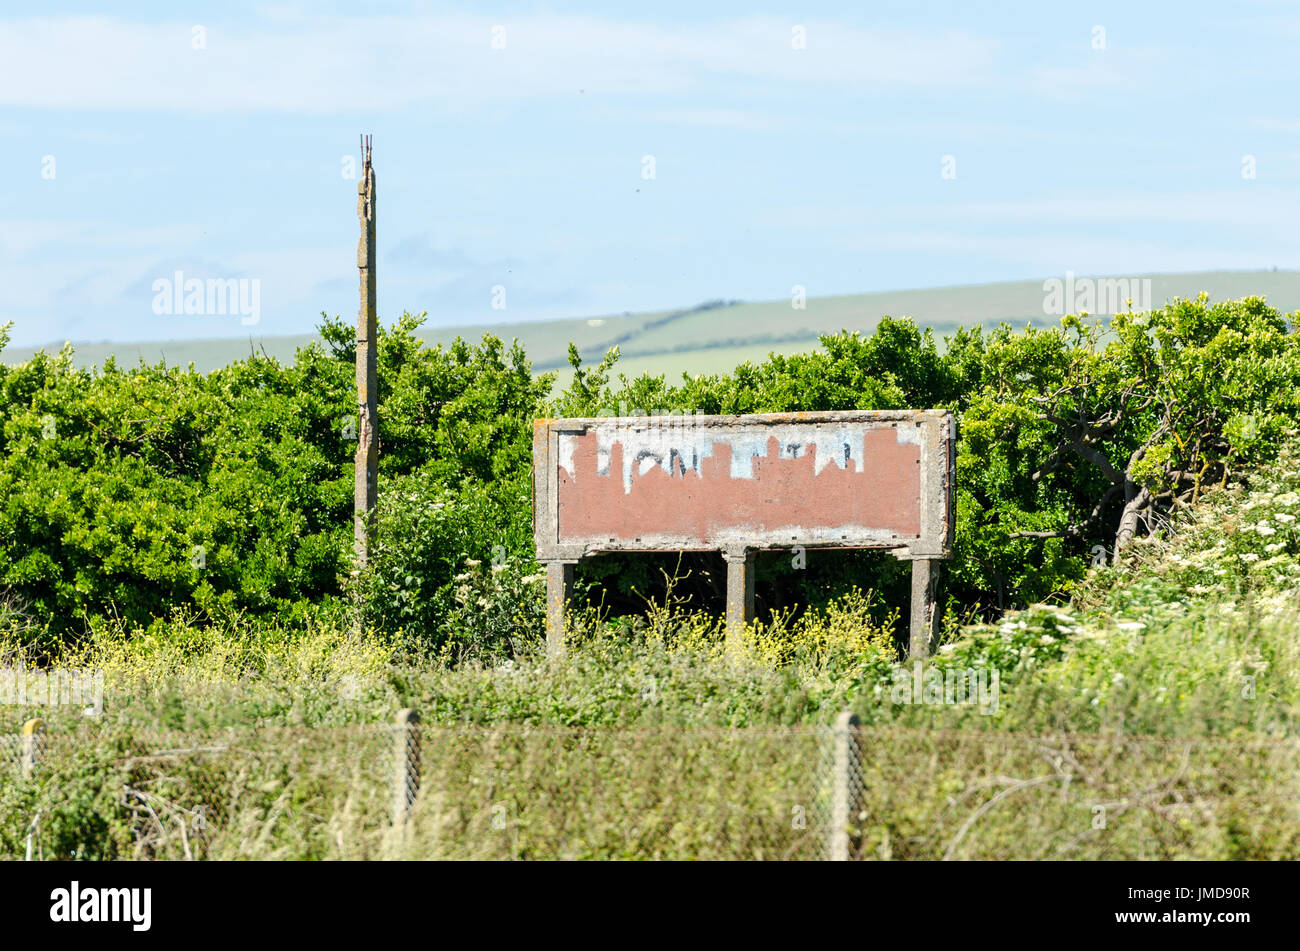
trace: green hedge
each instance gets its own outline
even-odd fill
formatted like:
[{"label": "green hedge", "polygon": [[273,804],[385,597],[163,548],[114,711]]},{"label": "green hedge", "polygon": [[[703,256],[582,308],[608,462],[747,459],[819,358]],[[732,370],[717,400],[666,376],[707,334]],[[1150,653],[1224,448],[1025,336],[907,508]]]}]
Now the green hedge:
[{"label": "green hedge", "polygon": [[[1068,316],[1057,329],[961,331],[942,347],[908,320],[884,318],[873,336],[829,335],[818,350],[670,383],[663,377],[613,378],[617,352],[589,368],[571,351],[575,380],[552,399],[552,375],[534,376],[523,350],[486,335],[481,343],[424,348],[416,335],[422,318],[405,314],[378,340],[381,510],[376,557],[360,583],[368,627],[460,653],[504,652],[541,634],[540,592],[533,582],[529,472],[534,417],[624,411],[721,413],[951,407],[959,417],[957,551],[944,574],[944,596],[952,613],[987,615],[1068,592],[1088,567],[1249,464],[1274,456],[1285,429],[1300,417],[1300,350],[1286,319],[1259,298],[1213,304],[1202,298],[1096,324]],[[0,370],[0,616],[49,649],[109,619],[145,629],[179,607],[206,618],[237,614],[294,622],[343,596],[350,586],[352,466],[355,420],[352,328],[327,317],[321,327],[324,344],[301,349],[292,367],[255,355],[207,375],[161,365],[77,370],[66,351]],[[804,571],[775,556],[760,565],[759,602],[768,609],[825,602],[853,585],[882,592],[882,609],[906,594],[899,564],[870,553],[817,553]],[[660,563],[644,557],[595,559],[583,574],[616,613],[630,612],[654,587]],[[682,590],[708,609],[717,595],[710,561],[696,556]]]}]

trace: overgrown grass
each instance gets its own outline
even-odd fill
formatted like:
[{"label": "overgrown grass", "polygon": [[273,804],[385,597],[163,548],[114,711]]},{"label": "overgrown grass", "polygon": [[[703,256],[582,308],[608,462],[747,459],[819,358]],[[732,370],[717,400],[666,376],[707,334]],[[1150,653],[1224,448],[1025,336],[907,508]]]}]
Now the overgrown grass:
[{"label": "overgrown grass", "polygon": [[[940,669],[998,673],[999,697],[995,713],[968,705],[899,704],[890,687],[902,663],[893,644],[898,612],[887,612],[873,593],[850,590],[821,610],[781,615],[747,630],[741,657],[726,656],[721,618],[691,611],[668,577],[668,596],[635,620],[606,618],[594,607],[574,612],[566,658],[548,662],[535,631],[519,638],[510,656],[421,655],[403,642],[354,631],[346,612],[331,609],[297,624],[235,618],[219,624],[180,612],[148,631],[102,624],[66,652],[60,664],[105,671],[105,719],[173,730],[267,724],[319,726],[386,722],[397,708],[416,707],[430,724],[531,723],[571,726],[694,725],[721,726],[824,724],[850,705],[866,723],[1010,730],[1120,731],[1148,733],[1293,735],[1300,703],[1300,649],[1293,634],[1300,619],[1300,463],[1290,450],[1256,476],[1251,492],[1238,484],[1212,492],[1160,531],[1130,546],[1121,566],[1093,569],[1069,605],[1036,605],[985,625],[953,626],[930,664]],[[6,729],[13,729],[32,708],[0,706]],[[52,728],[80,713],[55,707],[40,711]],[[12,661],[20,656],[19,638],[0,636],[0,651]]]},{"label": "overgrown grass", "polygon": [[[377,858],[382,857],[819,857],[826,820],[827,724],[850,706],[863,723],[864,798],[852,832],[854,853],[866,857],[1276,858],[1292,855],[1300,840],[1291,800],[1300,765],[1296,726],[1300,703],[1300,597],[1300,463],[1289,451],[1251,483],[1216,489],[1126,554],[1120,565],[1092,570],[1069,605],[1036,605],[988,625],[951,625],[927,670],[981,672],[998,684],[995,705],[898,703],[895,677],[914,673],[896,654],[896,617],[871,592],[849,591],[825,608],[751,627],[738,657],[726,653],[722,619],[693,612],[672,590],[635,622],[612,621],[593,608],[575,612],[567,657],[548,662],[535,635],[518,639],[509,655],[417,654],[408,644],[354,631],[345,613],[328,611],[297,625],[233,619],[219,625],[180,612],[146,632],[100,625],[65,655],[64,665],[104,670],[104,712],[94,719],[68,708],[41,708],[50,741],[39,781],[7,781],[0,796],[0,854],[21,856],[30,838],[43,857]],[[406,835],[389,829],[392,715],[405,706],[420,711],[425,737],[424,785]],[[16,730],[33,707],[0,706],[0,733]],[[20,642],[12,635],[0,648],[13,662]]]},{"label": "overgrown grass", "polygon": [[1068,607],[1038,606],[1008,615],[997,624],[969,628],[941,650],[940,664],[993,664],[1003,671],[1004,702],[996,721],[1005,729],[1109,730],[1170,734],[1295,735],[1300,707],[1300,648],[1294,633],[1300,626],[1300,462],[1289,448],[1275,464],[1255,474],[1250,490],[1238,483],[1212,492],[1150,536],[1132,544],[1120,566],[1091,571]]},{"label": "overgrown grass", "polygon": [[[899,704],[891,688],[901,663],[892,640],[897,621],[870,592],[849,591],[821,611],[779,616],[747,631],[742,657],[726,656],[721,618],[692,612],[668,579],[668,596],[635,621],[606,619],[596,608],[575,612],[565,659],[546,661],[536,635],[521,638],[509,658],[414,654],[407,645],[352,631],[346,616],[336,612],[298,626],[236,619],[219,626],[179,613],[151,632],[102,627],[69,651],[62,664],[103,669],[106,719],[175,730],[244,725],[332,726],[386,722],[399,707],[415,707],[428,723],[590,726],[727,726],[826,724],[848,706],[867,724],[1033,731],[1120,732],[1174,735],[1294,735],[1300,703],[1300,650],[1293,635],[1300,618],[1295,579],[1300,572],[1300,465],[1289,451],[1276,464],[1257,474],[1252,492],[1237,484],[1212,492],[1152,537],[1133,544],[1121,565],[1093,570],[1068,606],[1040,605],[1007,615],[995,624],[954,627],[930,664],[940,669],[997,672],[999,695],[995,712],[969,705]],[[11,706],[0,709],[12,730],[31,709]],[[52,728],[78,711],[43,710]]]}]

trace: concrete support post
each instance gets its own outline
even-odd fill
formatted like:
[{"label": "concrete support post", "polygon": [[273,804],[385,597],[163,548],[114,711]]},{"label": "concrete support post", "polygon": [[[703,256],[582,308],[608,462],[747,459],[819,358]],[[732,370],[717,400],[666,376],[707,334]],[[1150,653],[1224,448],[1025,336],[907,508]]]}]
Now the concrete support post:
[{"label": "concrete support post", "polygon": [[862,785],[859,755],[859,737],[857,731],[861,721],[851,711],[845,710],[837,717],[832,732],[832,766],[831,815],[828,833],[828,856],[831,861],[846,861],[850,858],[851,832],[861,800]]},{"label": "concrete support post", "polygon": [[420,782],[420,740],[419,729],[420,717],[417,711],[407,708],[399,711],[395,718],[394,735],[393,825],[397,829],[404,825],[417,796]]},{"label": "concrete support post", "polygon": [[756,552],[751,549],[739,549],[722,552],[727,565],[726,648],[729,655],[738,656],[741,651],[744,627],[753,620],[755,611],[755,568]]},{"label": "concrete support post", "polygon": [[548,657],[555,658],[562,656],[565,650],[564,639],[566,605],[572,589],[575,563],[552,561],[546,563],[546,648]]},{"label": "concrete support post", "polygon": [[940,622],[935,598],[939,563],[937,559],[916,558],[912,562],[912,572],[909,641],[909,653],[912,658],[924,658],[928,656],[931,645],[937,636]]}]

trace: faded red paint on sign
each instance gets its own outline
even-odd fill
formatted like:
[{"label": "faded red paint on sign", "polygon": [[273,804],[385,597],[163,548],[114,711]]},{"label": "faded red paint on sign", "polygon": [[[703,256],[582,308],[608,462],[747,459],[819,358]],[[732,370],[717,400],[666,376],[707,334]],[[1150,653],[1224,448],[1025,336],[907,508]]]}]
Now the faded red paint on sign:
[{"label": "faded red paint on sign", "polygon": [[534,429],[534,534],[539,560],[564,563],[606,551],[755,550],[802,546],[891,549],[898,557],[946,557],[952,543],[952,488],[955,436],[952,414],[942,411],[853,411],[742,416],[628,417],[539,420]]},{"label": "faded red paint on sign", "polygon": [[564,607],[575,564],[588,556],[614,552],[720,550],[726,561],[728,649],[737,651],[755,608],[755,552],[806,547],[882,549],[913,563],[913,607],[910,625],[914,656],[923,655],[935,631],[932,562],[950,555],[954,539],[953,494],[956,434],[954,414],[944,410],[845,410],[728,416],[670,415],[536,420],[533,435],[534,541],[539,561],[547,565],[547,645],[552,657],[563,651]]},{"label": "faded red paint on sign", "polygon": [[656,463],[640,473],[635,465],[629,487],[620,476],[625,464],[623,443],[613,443],[603,475],[598,469],[596,433],[573,437],[572,473],[563,468],[558,472],[559,542],[576,542],[595,538],[632,543],[645,536],[671,535],[706,548],[731,529],[749,535],[797,528],[795,536],[819,529],[834,531],[846,526],[867,527],[900,536],[916,537],[920,530],[920,445],[898,442],[896,430],[889,428],[866,432],[862,469],[830,463],[816,473],[817,451],[813,442],[798,457],[780,456],[780,440],[769,435],[766,455],[752,459],[748,478],[732,475],[733,447],[725,440],[712,441],[712,454],[700,460],[694,472],[679,458],[670,470]]}]

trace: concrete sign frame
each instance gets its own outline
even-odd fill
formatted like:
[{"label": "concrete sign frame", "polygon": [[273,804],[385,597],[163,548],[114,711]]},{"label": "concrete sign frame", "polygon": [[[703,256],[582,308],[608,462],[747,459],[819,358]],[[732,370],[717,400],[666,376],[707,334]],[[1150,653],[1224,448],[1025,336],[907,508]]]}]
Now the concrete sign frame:
[{"label": "concrete sign frame", "polygon": [[934,602],[936,562],[951,555],[954,534],[955,424],[952,412],[943,410],[861,411],[855,410],[722,416],[681,414],[536,420],[533,449],[534,536],[538,560],[547,567],[547,651],[555,656],[563,650],[564,613],[576,562],[591,555],[618,552],[720,551],[727,563],[727,637],[729,647],[738,648],[742,630],[754,615],[754,559],[757,551],[794,548],[885,549],[913,564],[909,652],[924,657],[939,625]]}]

